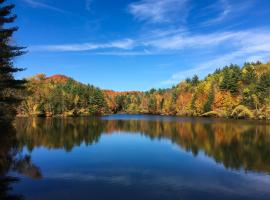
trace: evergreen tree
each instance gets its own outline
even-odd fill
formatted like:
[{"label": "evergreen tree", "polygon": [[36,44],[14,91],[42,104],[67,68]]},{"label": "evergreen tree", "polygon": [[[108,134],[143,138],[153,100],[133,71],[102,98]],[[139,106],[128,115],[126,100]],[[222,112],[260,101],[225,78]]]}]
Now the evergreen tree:
[{"label": "evergreen tree", "polygon": [[178,94],[177,88],[176,88],[172,90],[172,100],[174,104],[175,104],[177,100]]},{"label": "evergreen tree", "polygon": [[267,100],[268,100],[268,103],[270,103],[270,72],[268,72],[263,74],[262,74],[259,81],[257,88],[257,91],[260,95],[259,96],[262,101]]},{"label": "evergreen tree", "polygon": [[239,91],[238,90],[239,86],[238,83],[241,79],[242,75],[240,67],[236,65],[230,65],[230,67],[228,67],[226,66],[223,70],[223,79],[220,85],[220,89],[223,90],[227,90],[231,92],[231,93],[235,95],[238,94]]},{"label": "evergreen tree", "polygon": [[218,69],[215,70],[213,74],[220,74],[221,71],[219,67]]},{"label": "evergreen tree", "polygon": [[248,63],[244,65],[245,73],[244,72],[242,79],[243,77],[243,82],[248,85],[254,83],[256,83],[257,79],[257,77],[254,67]]},{"label": "evergreen tree", "polygon": [[95,88],[93,91],[93,92],[89,99],[89,112],[92,114],[99,115],[104,113],[107,108],[107,105],[102,91],[98,89]]},{"label": "evergreen tree", "polygon": [[199,82],[199,77],[196,75],[194,75],[191,81],[191,83],[193,86],[197,86]]},{"label": "evergreen tree", "polygon": [[244,105],[250,108],[256,108],[256,95],[254,94],[255,92],[250,88],[244,88],[242,92],[242,101],[243,105]]},{"label": "evergreen tree", "polygon": [[186,78],[185,82],[186,80],[186,83],[190,84],[191,83],[191,79],[190,78]]},{"label": "evergreen tree", "polygon": [[239,92],[238,91],[239,86],[238,88],[239,74],[237,72],[233,71],[230,77],[229,81],[228,88],[231,93],[235,95]]},{"label": "evergreen tree", "polygon": [[229,84],[229,88],[228,88],[231,93],[235,95],[238,94],[239,90],[239,87],[238,82],[241,80],[242,76],[241,68],[237,65],[230,65],[231,73]]},{"label": "evergreen tree", "polygon": [[22,70],[21,68],[17,68],[13,66],[13,59],[18,56],[22,55],[24,52],[22,47],[15,46],[12,42],[12,35],[19,29],[16,27],[6,27],[6,25],[11,23],[15,20],[17,16],[11,14],[14,4],[8,5],[5,4],[5,0],[0,0],[0,120],[9,120],[13,118],[15,114],[16,107],[19,103],[19,99],[17,94],[17,90],[22,88],[24,81],[14,79],[14,73]]},{"label": "evergreen tree", "polygon": [[225,67],[223,70],[223,77],[222,81],[220,85],[220,89],[223,90],[227,90],[229,88],[230,76],[229,70],[228,67]]},{"label": "evergreen tree", "polygon": [[123,95],[117,95],[115,98],[116,106],[116,110],[117,112],[122,111],[123,111],[123,110],[125,106],[125,96]]},{"label": "evergreen tree", "polygon": [[205,104],[203,109],[205,113],[211,111],[212,109],[212,107],[214,100],[215,97],[214,84],[212,84],[209,92],[208,98]]},{"label": "evergreen tree", "polygon": [[156,91],[157,90],[153,88],[151,89],[150,89],[149,93],[152,94],[154,94]]}]

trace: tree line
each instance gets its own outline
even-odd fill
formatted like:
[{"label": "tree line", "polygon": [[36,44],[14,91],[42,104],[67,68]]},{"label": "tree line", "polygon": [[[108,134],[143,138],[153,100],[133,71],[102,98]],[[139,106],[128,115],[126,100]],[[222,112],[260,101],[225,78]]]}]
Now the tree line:
[{"label": "tree line", "polygon": [[270,117],[270,62],[265,64],[258,62],[245,63],[242,67],[232,64],[216,70],[214,73],[208,75],[202,80],[196,75],[183,81],[169,89],[152,89],[146,92],[135,92],[119,94],[115,97],[115,104],[111,105],[111,110],[116,110],[116,112],[135,113],[157,114],[166,115],[218,117],[248,118],[269,119]]},{"label": "tree line", "polygon": [[65,116],[98,115],[117,113],[144,114],[174,115],[185,116],[224,117],[270,119],[270,63],[264,64],[260,62],[255,63],[246,63],[241,67],[233,64],[224,67],[207,76],[202,80],[196,75],[183,81],[169,89],[154,89],[144,92],[139,92],[135,91],[129,92],[117,92],[99,89],[91,85],[85,85],[65,76],[59,75],[47,77],[43,73],[27,79],[25,84],[26,90],[23,97],[24,100],[18,109],[19,115],[53,116],[60,115]]}]

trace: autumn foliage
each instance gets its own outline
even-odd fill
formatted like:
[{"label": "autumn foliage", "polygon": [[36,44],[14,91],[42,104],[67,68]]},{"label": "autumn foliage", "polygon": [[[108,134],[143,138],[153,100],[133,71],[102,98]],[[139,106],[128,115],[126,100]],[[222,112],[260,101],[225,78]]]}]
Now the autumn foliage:
[{"label": "autumn foliage", "polygon": [[243,67],[235,65],[226,66],[218,70],[201,80],[196,75],[192,78],[188,78],[177,85],[169,89],[152,89],[146,92],[133,91],[123,92],[118,92],[110,90],[101,90],[93,86],[82,84],[62,75],[55,75],[47,78],[44,74],[37,75],[28,79],[27,90],[23,104],[19,108],[20,115],[36,115],[49,116],[62,115],[66,116],[119,113],[154,114],[167,115],[217,117],[249,118],[270,119],[270,63],[264,64],[257,62],[255,63],[245,63]]}]

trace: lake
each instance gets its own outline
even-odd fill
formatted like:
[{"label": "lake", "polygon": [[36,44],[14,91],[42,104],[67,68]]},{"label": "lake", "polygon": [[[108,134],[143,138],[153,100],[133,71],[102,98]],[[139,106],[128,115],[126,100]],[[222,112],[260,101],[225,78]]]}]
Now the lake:
[{"label": "lake", "polygon": [[265,199],[270,200],[270,124],[262,121],[249,121],[218,119],[192,118],[140,115],[114,115],[97,118],[81,118],[47,119],[37,118],[16,120],[16,148],[8,175],[10,177],[17,177],[17,181],[10,181],[9,186],[13,188],[8,193],[19,198],[23,197],[28,200],[110,199],[128,200],[147,199],[159,200],[198,199]]}]

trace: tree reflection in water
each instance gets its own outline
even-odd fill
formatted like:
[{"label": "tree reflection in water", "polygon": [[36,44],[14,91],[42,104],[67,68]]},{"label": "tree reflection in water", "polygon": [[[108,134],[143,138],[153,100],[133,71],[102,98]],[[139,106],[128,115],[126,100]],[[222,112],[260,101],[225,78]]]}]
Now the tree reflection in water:
[{"label": "tree reflection in water", "polygon": [[24,198],[20,195],[15,195],[11,194],[12,189],[11,184],[20,180],[15,177],[10,176],[8,172],[13,171],[35,179],[38,179],[42,177],[41,173],[37,167],[31,162],[31,157],[27,155],[25,156],[20,156],[21,149],[18,144],[19,144],[16,135],[16,131],[11,124],[5,124],[1,123],[0,126],[0,200],[19,200]]},{"label": "tree reflection in water", "polygon": [[[233,169],[243,169],[249,171],[270,173],[270,125],[261,122],[253,121],[209,120],[211,119],[184,119],[178,118],[178,120],[159,120],[154,118],[149,120],[102,120],[98,118],[74,118],[56,119],[37,119],[21,119],[17,120],[16,125],[18,131],[17,136],[19,148],[27,147],[30,151],[37,147],[45,147],[49,149],[54,149],[63,148],[67,151],[71,151],[75,146],[79,146],[83,143],[89,145],[98,142],[101,134],[108,134],[126,132],[132,134],[136,134],[140,133],[152,139],[160,139],[164,138],[169,139],[187,152],[192,152],[195,157],[201,151],[218,163],[222,163],[226,168]],[[33,175],[25,172],[23,174]],[[34,175],[39,175],[36,171]]]}]

